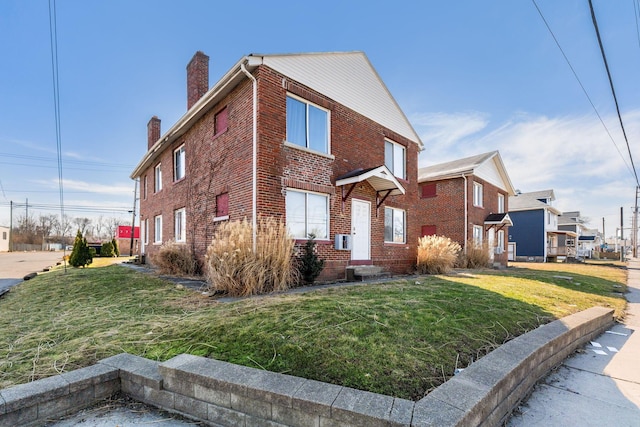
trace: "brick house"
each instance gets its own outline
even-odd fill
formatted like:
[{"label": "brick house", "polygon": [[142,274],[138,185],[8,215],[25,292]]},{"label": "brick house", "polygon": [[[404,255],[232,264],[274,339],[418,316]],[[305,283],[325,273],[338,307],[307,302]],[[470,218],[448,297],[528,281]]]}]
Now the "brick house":
[{"label": "brick house", "polygon": [[459,243],[465,252],[469,241],[477,243],[487,242],[491,250],[492,263],[497,266],[507,266],[507,257],[508,229],[512,224],[508,214],[508,200],[515,192],[498,150],[486,153],[422,168],[418,172],[420,224],[420,235],[443,235]]},{"label": "brick house", "polygon": [[291,54],[287,55],[249,55],[242,58],[210,89],[208,82],[208,56],[198,51],[187,67],[187,112],[166,132],[161,134],[160,119],[154,116],[148,123],[148,150],[130,177],[140,180],[141,251],[150,262],[162,243],[172,239],[190,245],[198,257],[202,258],[220,221],[247,219],[254,223],[259,214],[283,218],[300,246],[311,232],[316,235],[319,256],[325,260],[325,268],[319,280],[343,279],[348,265],[377,265],[397,274],[412,271],[415,261],[419,225],[415,217],[417,198],[417,160],[422,142],[363,52]]}]

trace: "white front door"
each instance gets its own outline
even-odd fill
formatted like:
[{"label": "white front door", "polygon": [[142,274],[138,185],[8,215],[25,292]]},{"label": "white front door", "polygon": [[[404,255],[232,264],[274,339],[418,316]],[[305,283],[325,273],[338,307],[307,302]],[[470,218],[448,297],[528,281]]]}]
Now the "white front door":
[{"label": "white front door", "polygon": [[495,240],[495,230],[493,227],[489,229],[488,234],[488,239],[489,256],[490,262],[494,262],[494,256],[495,248],[494,250]]},{"label": "white front door", "polygon": [[370,223],[371,207],[370,203],[362,200],[352,199],[352,241],[351,260],[370,260]]},{"label": "white front door", "polygon": [[514,242],[509,242],[508,245],[508,261],[515,261],[516,253],[516,243]]}]

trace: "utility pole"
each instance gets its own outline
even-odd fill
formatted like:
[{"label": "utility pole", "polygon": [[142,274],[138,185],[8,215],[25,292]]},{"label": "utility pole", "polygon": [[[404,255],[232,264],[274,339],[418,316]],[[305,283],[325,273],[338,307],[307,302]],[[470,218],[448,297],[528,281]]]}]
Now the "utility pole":
[{"label": "utility pole", "polygon": [[624,234],[623,211],[623,207],[620,207],[620,236],[621,240],[620,255],[620,261],[623,262],[624,260]]},{"label": "utility pole", "polygon": [[637,256],[637,250],[638,244],[637,240],[638,236],[638,192],[640,189],[637,185],[636,191],[634,211],[633,222],[633,236],[632,240],[633,244],[633,257],[636,258]]},{"label": "utility pole", "polygon": [[137,189],[138,179],[134,180],[134,196],[132,214],[131,236],[130,243],[130,256],[133,256],[134,235],[135,225],[136,208],[137,194]]},{"label": "utility pole", "polygon": [[10,201],[10,215],[9,244],[9,252],[13,252],[13,242],[12,238],[13,234],[13,203],[14,202]]},{"label": "utility pole", "polygon": [[602,236],[603,240],[602,249],[604,249],[606,245],[606,241],[605,224],[605,219],[603,216],[602,221],[602,227],[603,231],[602,232]]}]

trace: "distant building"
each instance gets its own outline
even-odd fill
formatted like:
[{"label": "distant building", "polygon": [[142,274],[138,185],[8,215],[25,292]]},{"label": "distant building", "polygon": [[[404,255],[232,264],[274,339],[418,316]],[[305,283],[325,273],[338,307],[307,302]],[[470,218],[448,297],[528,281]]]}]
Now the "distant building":
[{"label": "distant building", "polygon": [[9,250],[9,235],[10,231],[9,227],[0,226],[0,252],[8,252]]}]

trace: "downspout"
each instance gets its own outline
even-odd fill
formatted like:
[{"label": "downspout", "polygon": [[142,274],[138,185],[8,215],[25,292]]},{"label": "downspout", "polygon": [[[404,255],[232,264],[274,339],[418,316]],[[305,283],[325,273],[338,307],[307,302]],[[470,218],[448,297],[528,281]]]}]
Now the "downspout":
[{"label": "downspout", "polygon": [[252,81],[253,97],[253,121],[252,144],[252,248],[254,253],[257,252],[257,81],[253,75],[245,68],[245,64],[243,61],[240,65],[242,72]]},{"label": "downspout", "polygon": [[461,175],[464,181],[464,244],[463,248],[465,256],[467,253],[468,231],[468,193],[467,178],[464,173]]}]

